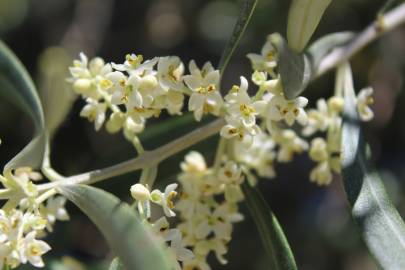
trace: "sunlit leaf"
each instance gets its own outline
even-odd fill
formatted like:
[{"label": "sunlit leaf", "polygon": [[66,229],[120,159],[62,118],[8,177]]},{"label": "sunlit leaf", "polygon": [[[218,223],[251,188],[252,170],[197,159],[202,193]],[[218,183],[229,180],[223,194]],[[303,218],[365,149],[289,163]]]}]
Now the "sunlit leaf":
[{"label": "sunlit leaf", "polygon": [[231,36],[222,54],[219,64],[219,68],[222,74],[226,68],[227,65],[234,52],[237,47],[251,17],[258,1],[259,0],[244,0],[236,23]]},{"label": "sunlit leaf", "polygon": [[140,222],[135,214],[135,211],[127,204],[121,201],[113,195],[102,190],[93,187],[81,185],[75,185],[73,186],[65,186],[60,188],[63,195],[75,204],[87,215],[103,234],[115,254],[119,257],[126,269],[148,270],[152,269],[171,270],[173,265],[172,261],[168,256],[161,240],[153,235],[150,231],[148,227]]},{"label": "sunlit leaf", "polygon": [[42,161],[45,143],[44,132],[44,118],[42,108],[35,86],[26,70],[18,59],[4,43],[0,40],[0,95],[17,105],[19,108],[30,116],[34,123],[35,128],[33,140],[8,163],[5,165],[5,171],[9,171],[14,168],[24,166],[37,167]]},{"label": "sunlit leaf", "polygon": [[248,208],[256,224],[265,250],[268,256],[269,264],[268,269],[277,270],[290,270],[297,269],[294,257],[285,235],[276,217],[268,205],[259,191],[255,188],[246,183],[242,186]]},{"label": "sunlit leaf", "polygon": [[284,38],[280,34],[276,33],[270,36],[270,40],[276,51],[278,56],[278,63],[277,70],[281,76],[281,80],[285,96],[289,99],[295,98],[305,89],[309,82],[311,78],[311,66],[310,62],[308,58],[305,54],[300,54],[295,52],[289,48]]},{"label": "sunlit leaf", "polygon": [[287,38],[289,46],[296,52],[302,52],[315,30],[318,25],[325,10],[331,2],[331,0],[293,0],[290,7],[288,17],[287,34]]},{"label": "sunlit leaf", "polygon": [[345,103],[344,118],[342,134],[342,156],[343,182],[349,203],[352,209],[352,214],[360,230],[362,236],[370,251],[380,265],[385,269],[405,269],[405,226],[403,221],[388,197],[383,184],[378,173],[372,164],[370,149],[366,144],[363,137],[359,119],[356,108],[356,103],[350,67],[348,64],[344,64],[339,70],[338,76],[343,82],[345,94]]},{"label": "sunlit leaf", "polygon": [[77,96],[66,81],[68,74],[68,68],[72,60],[67,51],[60,47],[52,47],[47,49],[40,55],[39,62],[39,69],[40,73],[39,82],[39,92],[43,107],[45,118],[45,123],[46,129],[50,137],[52,137],[54,133],[66,117],[71,108],[71,107]]}]

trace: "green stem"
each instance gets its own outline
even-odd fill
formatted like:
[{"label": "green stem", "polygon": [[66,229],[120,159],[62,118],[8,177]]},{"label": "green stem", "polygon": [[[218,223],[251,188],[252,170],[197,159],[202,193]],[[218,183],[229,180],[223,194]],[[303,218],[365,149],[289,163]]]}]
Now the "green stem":
[{"label": "green stem", "polygon": [[[87,184],[91,184],[131,172],[144,168],[154,166],[169,157],[215,134],[217,134],[225,123],[224,119],[220,118],[179,138],[156,149],[151,151],[147,151],[135,158],[100,170],[96,170],[73,176],[67,177],[62,180],[44,184],[38,185],[38,191],[45,191],[52,188],[56,188],[63,185]],[[4,197],[0,196],[0,200],[9,198],[5,196]],[[6,191],[4,190],[0,190],[0,194]]]},{"label": "green stem", "polygon": [[218,170],[220,167],[222,160],[222,158],[225,152],[227,143],[227,139],[220,137],[218,144],[218,145],[214,161],[214,171],[218,171]]}]

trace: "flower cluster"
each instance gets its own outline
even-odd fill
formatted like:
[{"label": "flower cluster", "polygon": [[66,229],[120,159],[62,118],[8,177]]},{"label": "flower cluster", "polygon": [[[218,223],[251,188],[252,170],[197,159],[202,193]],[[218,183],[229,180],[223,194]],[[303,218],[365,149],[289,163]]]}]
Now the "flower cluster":
[{"label": "flower cluster", "polygon": [[181,194],[178,202],[175,207],[180,213],[180,218],[181,222],[177,226],[183,234],[183,245],[192,248],[194,255],[194,259],[184,262],[183,269],[199,269],[206,270],[211,269],[207,262],[207,257],[210,252],[213,252],[220,263],[224,264],[228,261],[223,257],[227,252],[227,243],[231,240],[231,236],[233,228],[233,223],[241,221],[243,217],[238,211],[238,203],[244,198],[240,186],[244,180],[241,169],[234,161],[227,161],[217,170],[214,168],[207,168],[206,163],[202,155],[197,152],[191,152],[185,157],[185,161],[181,164],[182,172],[179,176],[179,181],[182,188]]},{"label": "flower cluster", "polygon": [[[177,195],[176,189],[178,185],[176,184],[171,184],[166,187],[164,193],[157,189],[150,192],[147,186],[137,183],[132,186],[130,190],[132,197],[135,199],[139,215],[142,220],[150,224],[155,232],[161,236],[166,242],[170,242],[170,250],[178,262],[177,268],[181,270],[180,262],[188,261],[193,259],[194,255],[192,251],[184,247],[181,231],[175,228],[170,228],[170,225],[166,217],[173,217],[176,215],[174,211],[174,200]],[[151,213],[151,208],[150,204],[151,202],[161,206],[163,211],[164,215],[152,223],[150,223]]]},{"label": "flower cluster", "polygon": [[[334,173],[340,173],[340,160],[342,113],[344,105],[343,91],[337,89],[331,98],[318,100],[315,108],[307,109],[308,99],[302,96],[291,99],[285,97],[281,76],[278,72],[278,55],[269,35],[260,54],[247,54],[253,69],[251,80],[257,91],[249,90],[249,81],[241,75],[239,84],[233,86],[222,97],[220,89],[220,71],[215,69],[209,61],[199,68],[193,59],[189,62],[187,75],[184,65],[177,56],[156,57],[145,61],[141,55],[127,55],[124,64],[105,63],[101,58],[94,58],[90,62],[84,54],[80,54],[80,60],[75,60],[70,70],[73,89],[87,101],[80,115],[94,122],[96,131],[106,122],[106,131],[113,133],[122,130],[127,139],[137,145],[137,134],[143,131],[147,120],[152,117],[157,117],[164,111],[172,115],[182,114],[184,101],[188,102],[187,110],[193,114],[196,121],[200,121],[204,115],[209,114],[225,118],[226,124],[219,130],[224,148],[219,147],[215,164],[209,169],[202,155],[196,152],[189,153],[181,165],[182,172],[179,176],[181,191],[178,202],[174,202],[177,184],[171,184],[162,192],[156,189],[151,192],[147,185],[136,184],[131,187],[131,194],[136,201],[137,211],[141,219],[150,224],[156,232],[164,238],[179,263],[178,268],[208,270],[207,257],[212,251],[220,263],[226,263],[227,244],[230,240],[234,223],[242,220],[243,216],[238,212],[238,203],[244,199],[240,186],[247,179],[253,186],[257,181],[257,176],[264,178],[276,178],[275,162],[291,162],[296,155],[306,152],[316,164],[309,174],[309,179],[319,185],[327,185],[332,181]],[[373,113],[369,106],[373,101],[371,87],[360,91],[357,97],[357,110],[362,121],[372,120]],[[161,205],[164,215],[156,220],[150,221],[151,203]],[[176,228],[170,228],[168,218],[175,216],[176,209],[180,214],[180,222]]]},{"label": "flower cluster", "polygon": [[203,114],[211,113],[219,116],[223,102],[218,90],[219,84],[219,71],[214,69],[208,61],[200,70],[194,61],[190,61],[189,66],[190,75],[184,75],[184,65],[177,56],[157,57],[144,61],[142,55],[128,54],[123,64],[106,63],[99,57],[89,60],[82,52],[79,60],[75,60],[70,68],[71,78],[69,78],[75,92],[82,95],[86,100],[86,104],[80,114],[94,123],[95,129],[99,130],[107,118],[106,125],[107,132],[114,133],[123,130],[127,139],[131,141],[138,133],[143,132],[147,119],[154,117],[158,117],[164,109],[171,115],[181,114],[185,95],[190,95],[188,107],[194,114],[197,121],[201,120]]},{"label": "flower cluster", "polygon": [[52,249],[47,243],[39,239],[45,236],[47,231],[51,233],[54,223],[58,220],[68,220],[69,217],[64,207],[66,199],[60,196],[47,196],[46,194],[41,197],[33,181],[39,181],[42,177],[40,174],[27,167],[22,167],[5,176],[0,176],[1,183],[6,187],[13,190],[23,192],[25,198],[18,201],[9,200],[0,211],[0,270],[5,266],[13,269],[22,264],[29,263],[35,267],[43,267],[44,263],[41,256]]}]

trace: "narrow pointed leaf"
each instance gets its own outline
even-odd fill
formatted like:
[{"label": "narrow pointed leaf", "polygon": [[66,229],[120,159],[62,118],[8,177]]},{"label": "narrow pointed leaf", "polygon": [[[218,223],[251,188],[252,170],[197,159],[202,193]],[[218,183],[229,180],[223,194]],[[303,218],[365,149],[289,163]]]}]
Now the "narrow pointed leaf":
[{"label": "narrow pointed leaf", "polygon": [[4,170],[8,172],[17,167],[25,166],[36,167],[41,163],[45,146],[44,125],[44,118],[42,108],[36,89],[32,80],[23,65],[7,46],[0,40],[0,95],[17,105],[19,108],[30,116],[34,123],[35,128],[34,137],[32,141],[8,163],[6,165]]},{"label": "narrow pointed leaf", "polygon": [[342,134],[342,157],[343,183],[352,212],[353,217],[360,230],[362,236],[371,253],[383,269],[405,269],[405,225],[399,214],[390,200],[386,192],[382,181],[376,170],[371,163],[370,150],[364,140],[360,126],[360,122],[356,109],[356,104],[350,68],[347,64],[339,69],[344,77],[345,103],[344,118]]},{"label": "narrow pointed leaf", "polygon": [[277,270],[292,270],[297,269],[294,257],[285,235],[276,217],[258,190],[246,183],[242,186],[248,208],[256,224],[265,250],[268,256],[269,261],[269,265],[268,269]]},{"label": "narrow pointed leaf", "polygon": [[289,10],[287,30],[287,38],[289,46],[296,52],[302,52],[315,30],[319,23],[324,12],[331,2],[331,0],[293,0]]},{"label": "narrow pointed leaf", "polygon": [[335,48],[346,44],[354,37],[354,33],[348,31],[346,32],[340,32],[329,34],[313,42],[308,49],[306,53],[311,63],[312,71],[315,71],[319,64],[322,59]]},{"label": "narrow pointed leaf", "polygon": [[285,40],[280,34],[276,33],[270,36],[270,40],[275,49],[277,53],[278,61],[277,71],[278,71],[281,77],[281,81],[283,88],[284,94],[288,99],[292,99],[298,96],[306,87],[310,81],[311,77],[311,67],[310,62],[308,58],[305,54],[301,54],[297,53],[290,49]]},{"label": "narrow pointed leaf", "polygon": [[83,211],[87,215],[103,234],[113,251],[120,259],[126,269],[143,270],[157,269],[162,270],[173,270],[172,261],[167,254],[163,242],[152,233],[147,225],[141,223],[129,205],[121,201],[113,195],[100,189],[88,186],[79,185],[61,187],[61,193],[65,196]]},{"label": "narrow pointed leaf", "polygon": [[249,22],[258,1],[259,0],[244,0],[243,4],[240,11],[239,16],[236,23],[231,36],[222,54],[219,65],[219,68],[222,74],[226,68],[228,63],[239,43],[242,36]]},{"label": "narrow pointed leaf", "polygon": [[42,101],[45,118],[45,126],[50,138],[51,139],[68,114],[74,102],[78,96],[73,91],[71,86],[66,82],[66,78],[69,76],[68,72],[68,68],[72,60],[67,51],[60,47],[47,48],[40,56],[39,63],[39,95]]}]

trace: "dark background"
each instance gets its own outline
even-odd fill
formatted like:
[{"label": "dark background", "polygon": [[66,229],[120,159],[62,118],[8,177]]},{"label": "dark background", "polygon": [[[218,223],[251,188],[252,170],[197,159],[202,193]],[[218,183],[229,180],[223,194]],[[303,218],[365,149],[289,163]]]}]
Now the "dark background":
[{"label": "dark background", "polygon": [[[122,62],[126,53],[143,54],[147,59],[154,56],[177,55],[186,63],[193,58],[200,64],[209,61],[216,65],[235,22],[241,1],[220,0],[76,0],[0,0],[0,36],[22,61],[34,79],[40,91],[52,91],[51,105],[57,106],[64,101],[64,79],[66,75],[66,64],[82,50],[90,56],[99,55],[107,61]],[[278,176],[275,180],[262,180],[260,187],[285,230],[300,269],[376,269],[356,231],[347,209],[341,183],[338,177],[326,188],[311,184],[307,176],[313,164],[303,154],[289,164],[275,165]],[[390,195],[403,216],[405,212],[404,189],[405,135],[403,81],[405,54],[405,27],[399,27],[359,53],[352,60],[356,89],[371,85],[375,88],[374,121],[365,124],[366,134],[373,150],[374,156]],[[78,99],[73,104],[61,126],[55,134],[52,146],[52,160],[55,168],[62,174],[70,175],[114,164],[134,156],[135,152],[121,135],[109,135],[105,131],[95,132],[92,125],[78,116],[84,102]],[[64,256],[70,256],[95,269],[105,269],[101,262],[111,255],[103,239],[94,226],[69,203],[68,209],[72,217],[68,223],[57,223],[55,231],[47,238],[53,249],[46,257],[46,261],[59,260]],[[275,0],[260,0],[249,26],[224,76],[224,87],[238,83],[240,74],[250,77],[250,64],[245,55],[250,52],[259,52],[267,34],[274,32],[285,33],[289,1]],[[360,31],[372,21],[385,1],[369,0],[342,0],[331,3],[311,41],[325,34],[338,31]],[[217,266],[213,257],[213,269],[266,269],[266,259],[257,232],[244,205],[241,205],[247,220],[236,225],[228,256],[229,265]],[[3,142],[0,148],[0,164],[5,165],[30,139],[33,129],[29,119],[11,104],[0,99],[0,137]],[[333,73],[329,73],[310,85],[305,95],[310,99],[310,106],[314,106],[318,97],[328,97],[333,92]],[[137,181],[138,175],[134,173],[98,184],[125,200],[129,198],[129,186]],[[160,164],[157,184],[174,181],[184,152]],[[144,141],[147,148],[152,149],[191,130],[193,126],[178,128],[159,136],[145,134]],[[217,138],[212,138],[194,147],[203,151],[210,162],[214,154]]]}]

